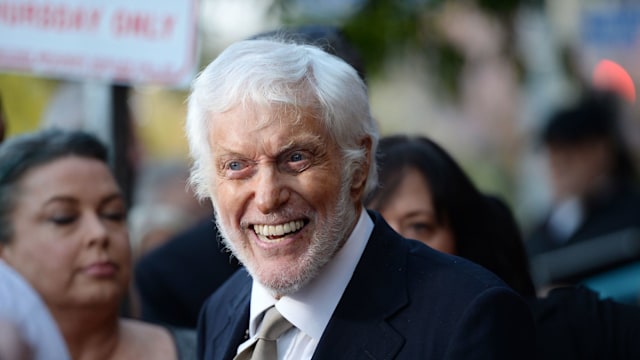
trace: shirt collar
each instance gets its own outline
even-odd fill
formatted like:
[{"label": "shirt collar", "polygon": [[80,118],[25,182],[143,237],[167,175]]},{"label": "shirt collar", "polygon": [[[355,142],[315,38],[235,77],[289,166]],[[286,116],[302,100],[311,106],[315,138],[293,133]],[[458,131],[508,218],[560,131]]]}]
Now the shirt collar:
[{"label": "shirt collar", "polygon": [[251,337],[255,334],[259,317],[269,307],[275,305],[282,315],[301,331],[315,339],[319,340],[352,276],[372,232],[374,225],[366,210],[362,210],[357,223],[346,243],[326,265],[318,275],[296,293],[283,297],[278,301],[272,296],[268,290],[257,281],[253,281],[250,310],[250,318],[249,333]]}]

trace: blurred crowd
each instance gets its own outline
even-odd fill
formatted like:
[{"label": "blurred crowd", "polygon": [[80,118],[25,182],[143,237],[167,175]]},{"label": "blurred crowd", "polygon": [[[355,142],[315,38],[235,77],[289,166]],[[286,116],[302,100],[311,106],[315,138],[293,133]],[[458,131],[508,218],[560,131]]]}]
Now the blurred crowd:
[{"label": "blurred crowd", "polygon": [[[107,145],[89,133],[53,127],[5,138],[0,153],[0,359],[123,359],[127,358],[196,359],[198,317],[208,297],[243,266],[222,240],[210,200],[200,200],[193,183],[192,164],[184,158],[136,163],[132,202],[126,203],[112,170]],[[537,150],[543,156],[551,200],[540,218],[531,220],[525,228],[516,217],[516,205],[499,194],[483,191],[446,144],[428,136],[398,132],[382,135],[375,156],[379,186],[363,194],[364,207],[379,214],[400,236],[418,241],[439,252],[467,259],[496,275],[526,303],[535,324],[537,359],[632,359],[640,357],[640,347],[635,340],[640,331],[640,198],[637,162],[625,136],[630,122],[629,101],[614,89],[584,86],[572,100],[550,111],[535,139]],[[366,82],[363,61],[335,27],[310,26],[252,36],[254,40],[287,33],[289,41],[311,44],[348,62]],[[73,274],[82,272],[98,280],[117,275],[117,281],[105,286],[87,280],[73,281]],[[5,119],[0,105],[0,135],[4,135]],[[114,248],[107,257],[97,249]]]}]

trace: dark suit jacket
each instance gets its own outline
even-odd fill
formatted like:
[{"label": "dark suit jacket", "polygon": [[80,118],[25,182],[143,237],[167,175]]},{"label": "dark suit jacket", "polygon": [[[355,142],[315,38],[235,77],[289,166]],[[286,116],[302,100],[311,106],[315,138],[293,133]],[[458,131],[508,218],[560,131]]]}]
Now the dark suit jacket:
[{"label": "dark suit jacket", "polygon": [[640,228],[640,190],[636,187],[622,184],[612,191],[593,198],[585,202],[585,216],[578,228],[564,242],[552,233],[549,228],[549,217],[531,231],[525,242],[527,252],[530,258],[563,247],[586,241],[621,230],[633,228]]},{"label": "dark suit jacket", "polygon": [[195,328],[200,309],[205,301],[239,266],[236,260],[231,258],[229,253],[223,250],[219,243],[216,225],[212,219],[206,219],[187,230],[177,235],[166,243],[148,253],[140,259],[135,268],[135,282],[140,298],[140,303],[143,320],[166,325],[190,328]]},{"label": "dark suit jacket", "polygon": [[536,324],[538,351],[538,360],[609,360],[640,359],[640,307],[633,305],[628,305],[615,302],[610,299],[601,299],[599,294],[581,286],[576,287],[565,287],[553,289],[545,298],[533,298],[529,300]]},{"label": "dark suit jacket", "polygon": [[[375,225],[373,232],[351,279],[316,348],[313,359],[449,359],[465,359],[520,360],[534,358],[534,327],[531,314],[524,300],[495,276],[483,268],[460,258],[442,254],[419,242],[403,238],[392,230],[379,214],[371,212]],[[248,327],[252,278],[243,270],[236,273],[208,299],[200,315],[198,326],[198,352],[201,359],[232,359]]]}]

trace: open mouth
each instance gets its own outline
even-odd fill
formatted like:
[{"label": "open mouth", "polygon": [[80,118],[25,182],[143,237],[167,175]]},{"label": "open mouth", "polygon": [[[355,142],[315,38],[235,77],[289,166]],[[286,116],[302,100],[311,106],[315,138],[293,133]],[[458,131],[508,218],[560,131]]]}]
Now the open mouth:
[{"label": "open mouth", "polygon": [[295,233],[304,227],[305,223],[303,220],[296,220],[285,223],[276,225],[263,225],[257,224],[253,225],[253,229],[256,234],[261,237],[270,240],[270,241],[282,239],[284,236]]}]

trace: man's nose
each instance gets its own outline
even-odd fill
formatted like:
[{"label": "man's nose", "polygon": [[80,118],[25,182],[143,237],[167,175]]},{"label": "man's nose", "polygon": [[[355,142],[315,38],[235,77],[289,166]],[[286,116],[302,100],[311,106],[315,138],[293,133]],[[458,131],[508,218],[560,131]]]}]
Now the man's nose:
[{"label": "man's nose", "polygon": [[257,179],[255,186],[255,201],[258,208],[262,213],[267,214],[274,212],[284,205],[289,200],[290,192],[285,185],[284,178],[285,175],[280,173],[275,166],[262,167],[256,175]]}]

